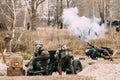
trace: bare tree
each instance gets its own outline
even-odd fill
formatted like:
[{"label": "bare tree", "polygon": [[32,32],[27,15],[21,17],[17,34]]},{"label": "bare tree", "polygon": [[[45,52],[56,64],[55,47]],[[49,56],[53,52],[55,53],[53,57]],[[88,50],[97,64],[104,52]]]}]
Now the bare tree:
[{"label": "bare tree", "polygon": [[108,17],[109,19],[110,13],[110,0],[98,0],[99,12],[102,22],[104,22]]},{"label": "bare tree", "polygon": [[6,6],[4,8],[2,4],[0,8],[0,9],[2,13],[2,14],[6,16],[12,24],[11,28],[12,32],[12,34],[10,42],[9,50],[11,53],[12,49],[12,42],[15,34],[15,30],[16,18],[16,11],[15,4],[15,0],[5,0],[4,5],[6,4]]},{"label": "bare tree", "polygon": [[8,19],[6,20],[12,24],[11,27],[12,30],[13,24],[14,15],[13,10],[13,5],[11,3],[13,2],[10,0],[6,0],[4,1],[0,1],[0,13]]},{"label": "bare tree", "polygon": [[71,4],[72,0],[66,0],[67,4],[67,8],[71,7],[70,6],[70,2]]},{"label": "bare tree", "polygon": [[25,0],[28,11],[29,16],[30,20],[30,22],[31,30],[35,30],[36,23],[37,13],[36,15],[37,11],[37,10],[40,4],[41,4],[46,0]]},{"label": "bare tree", "polygon": [[11,53],[12,49],[12,44],[15,34],[15,30],[16,18],[16,13],[15,4],[15,0],[10,0],[6,0],[7,4],[9,4],[9,1],[11,1],[11,7],[12,5],[11,9],[14,11],[12,11],[13,15],[13,19],[12,32],[12,37],[11,37],[9,50]]},{"label": "bare tree", "polygon": [[24,20],[24,26],[22,31],[17,40],[15,45],[13,49],[15,51],[16,48],[19,42],[20,42],[22,37],[25,32],[26,23],[27,11],[27,7],[25,7],[25,11]]},{"label": "bare tree", "polygon": [[12,33],[10,34],[12,34],[9,46],[9,50],[11,53],[12,49],[12,43],[15,36],[15,32],[16,22],[17,8],[16,10],[17,3],[16,5],[17,0],[7,0],[3,1],[4,2],[0,5],[1,7],[0,6],[1,13],[5,16],[6,16],[9,21],[9,23],[10,21],[12,25],[11,26]]},{"label": "bare tree", "polygon": [[57,3],[56,8],[57,6],[56,11],[56,22],[58,27],[59,25],[58,26],[59,22],[59,0],[57,0],[57,1],[56,5]]}]

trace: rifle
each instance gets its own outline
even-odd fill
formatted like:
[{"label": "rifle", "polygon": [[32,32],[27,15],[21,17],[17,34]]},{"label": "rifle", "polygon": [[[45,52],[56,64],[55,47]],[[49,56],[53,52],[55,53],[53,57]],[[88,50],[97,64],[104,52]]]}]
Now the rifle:
[{"label": "rifle", "polygon": [[86,43],[93,48],[98,48],[94,46],[88,42]]}]

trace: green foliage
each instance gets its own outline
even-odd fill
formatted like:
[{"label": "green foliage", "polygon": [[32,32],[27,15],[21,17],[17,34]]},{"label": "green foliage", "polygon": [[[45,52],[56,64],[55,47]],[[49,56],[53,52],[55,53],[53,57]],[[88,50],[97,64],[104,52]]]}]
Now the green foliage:
[{"label": "green foliage", "polygon": [[28,54],[26,53],[25,53],[21,54],[21,55],[23,59],[24,60],[28,60],[32,57]]},{"label": "green foliage", "polygon": [[29,49],[25,49],[27,50],[25,51],[27,54],[31,54],[33,52]]}]

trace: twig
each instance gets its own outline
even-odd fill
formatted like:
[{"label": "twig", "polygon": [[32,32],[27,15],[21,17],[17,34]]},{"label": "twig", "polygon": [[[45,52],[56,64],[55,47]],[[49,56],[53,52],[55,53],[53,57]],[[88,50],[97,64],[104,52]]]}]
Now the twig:
[{"label": "twig", "polygon": [[2,53],[2,57],[5,64],[6,64],[5,56],[4,55],[6,52],[6,47],[3,52],[2,48],[0,48],[0,52]]}]

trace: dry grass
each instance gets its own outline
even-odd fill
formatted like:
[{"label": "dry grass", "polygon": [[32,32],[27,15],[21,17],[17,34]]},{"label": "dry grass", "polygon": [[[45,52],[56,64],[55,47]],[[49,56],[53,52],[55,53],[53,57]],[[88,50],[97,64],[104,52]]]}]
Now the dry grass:
[{"label": "dry grass", "polygon": [[[71,50],[75,53],[73,54],[81,54],[82,55],[84,48],[85,50],[85,45],[84,47],[85,43],[82,41],[80,41],[78,37],[68,34],[70,33],[65,29],[60,30],[62,29],[54,29],[46,28],[43,28],[39,29],[40,30],[33,32],[35,31],[31,32],[27,32],[25,36],[27,37],[28,36],[29,41],[32,41],[29,43],[33,43],[31,42],[37,40],[39,41],[45,45],[49,50],[56,50],[57,49],[59,44],[68,44],[66,45],[70,46]],[[25,41],[27,42],[28,41],[24,40]]]},{"label": "dry grass", "polygon": [[[47,49],[48,47],[48,50],[53,50],[57,49],[58,45],[61,44],[67,44],[71,49],[75,55],[85,55],[84,52],[85,48],[87,47],[87,43],[84,41],[82,41],[76,36],[68,34],[70,33],[66,30],[68,29],[64,29],[60,30],[62,29],[45,28],[40,28],[39,30],[35,31],[25,31],[25,32],[19,43],[19,44],[16,49],[16,51],[22,51],[24,53],[28,53],[32,54],[32,53],[34,49],[33,45],[33,41],[37,40],[44,44]],[[34,76],[36,77],[32,76],[31,77],[25,76],[21,76],[16,78],[15,76],[13,77],[5,77],[7,76],[0,77],[0,80],[23,80],[21,79],[28,80],[39,80],[37,79],[42,80],[96,80],[92,77],[81,76],[73,75],[75,76],[69,75],[71,76],[67,75],[63,75],[65,76]],[[119,51],[120,49],[120,38],[119,33],[115,32],[115,29],[111,28],[110,27],[109,32],[104,38],[101,38],[99,39],[88,41],[94,45],[99,46],[106,46]],[[2,44],[3,41],[4,37],[6,33],[10,33],[10,31],[4,31],[6,32],[1,32],[0,36],[0,40]],[[21,28],[19,29],[15,29],[17,30],[15,35],[14,44],[21,32]],[[1,46],[3,46],[1,45],[3,44],[0,45]]]},{"label": "dry grass", "polygon": [[[40,28],[36,31],[25,31],[25,32],[22,38],[21,37],[21,41],[16,49],[16,51],[22,51],[28,53],[32,53],[34,49],[32,44],[35,40],[39,41],[44,44],[47,49],[48,47],[48,50],[56,50],[59,44],[66,44],[70,47],[74,54],[79,55],[84,55],[84,51],[87,46],[87,43],[85,41],[81,41],[78,37],[70,34],[69,33],[67,30],[68,29],[57,29],[51,28],[45,27],[47,28]],[[110,27],[109,32],[104,38],[101,38],[99,39],[88,41],[94,45],[101,46],[106,46],[111,48],[115,50],[119,50],[120,48],[120,38],[119,33],[115,32],[115,29],[111,28]],[[17,29],[16,30],[16,35],[14,40],[14,44],[21,32],[21,28]],[[6,32],[0,32],[3,34],[0,34],[0,40],[2,41],[6,33],[11,33],[8,31],[4,31]]]}]

